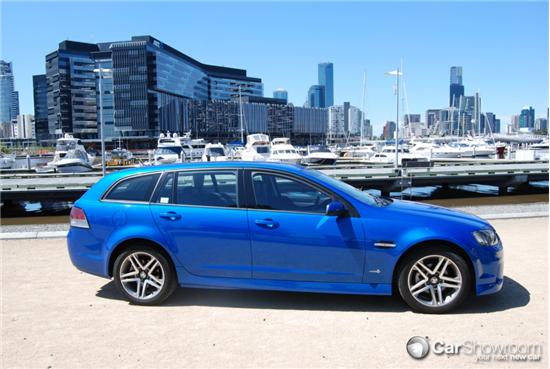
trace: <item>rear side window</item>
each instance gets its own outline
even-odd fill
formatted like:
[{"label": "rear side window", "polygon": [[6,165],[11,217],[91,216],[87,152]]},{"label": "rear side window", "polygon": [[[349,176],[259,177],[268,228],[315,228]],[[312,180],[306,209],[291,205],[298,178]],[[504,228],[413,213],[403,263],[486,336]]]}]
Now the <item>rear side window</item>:
[{"label": "rear side window", "polygon": [[214,172],[179,172],[177,175],[176,184],[175,203],[182,205],[225,207],[237,208],[237,176],[236,172],[218,171]]},{"label": "rear side window", "polygon": [[129,178],[121,181],[114,186],[104,198],[108,200],[127,201],[149,202],[151,196],[160,174],[155,174],[138,176]]}]

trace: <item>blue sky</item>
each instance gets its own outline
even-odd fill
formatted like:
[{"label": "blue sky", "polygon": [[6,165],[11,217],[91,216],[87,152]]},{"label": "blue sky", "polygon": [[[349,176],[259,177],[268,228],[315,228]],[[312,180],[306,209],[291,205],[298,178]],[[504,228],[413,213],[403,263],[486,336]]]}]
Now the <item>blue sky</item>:
[{"label": "blue sky", "polygon": [[309,86],[317,83],[317,62],[328,61],[334,62],[335,104],[348,101],[361,108],[363,70],[367,72],[367,114],[375,126],[375,133],[379,133],[384,120],[395,120],[395,100],[392,90],[392,80],[383,73],[394,68],[404,59],[405,83],[409,113],[424,113],[425,109],[445,107],[448,103],[449,68],[453,65],[463,66],[466,95],[480,91],[483,110],[495,112],[503,121],[503,126],[526,105],[533,105],[537,116],[546,116],[548,101],[548,2],[343,2],[282,2],[278,3],[256,2],[98,2],[3,2],[1,13],[2,59],[14,62],[16,88],[20,91],[21,113],[33,113],[32,75],[44,73],[44,57],[66,39],[88,42],[119,41],[138,35],[149,34],[202,62],[247,69],[249,75],[264,79],[264,96],[270,96],[275,88],[282,87],[289,91],[289,100],[297,105],[303,105]]}]

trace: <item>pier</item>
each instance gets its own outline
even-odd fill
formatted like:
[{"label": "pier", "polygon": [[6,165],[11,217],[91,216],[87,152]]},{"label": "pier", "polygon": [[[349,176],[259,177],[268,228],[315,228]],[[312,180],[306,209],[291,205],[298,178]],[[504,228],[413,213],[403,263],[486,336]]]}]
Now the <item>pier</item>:
[{"label": "pier", "polygon": [[[548,161],[530,161],[526,162],[495,160],[459,160],[455,161],[434,162],[432,166],[426,167],[405,167],[395,168],[390,165],[368,165],[355,162],[340,163],[332,166],[319,166],[314,168],[328,175],[362,189],[376,189],[381,191],[383,195],[413,187],[462,185],[472,184],[498,186],[500,194],[505,194],[508,187],[513,187],[525,185],[533,181],[548,181],[549,171]],[[0,174],[0,195],[4,203],[8,201],[29,201],[54,200],[75,201],[102,177],[98,172],[80,173],[35,173],[14,171],[10,173]]]}]

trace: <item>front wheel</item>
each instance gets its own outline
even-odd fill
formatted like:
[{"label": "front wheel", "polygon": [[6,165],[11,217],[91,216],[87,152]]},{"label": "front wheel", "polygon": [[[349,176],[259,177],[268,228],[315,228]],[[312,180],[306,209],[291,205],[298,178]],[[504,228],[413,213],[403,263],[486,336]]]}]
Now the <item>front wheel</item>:
[{"label": "front wheel", "polygon": [[446,313],[458,307],[468,295],[471,284],[471,277],[469,268],[464,259],[456,253],[448,250],[436,248],[431,248],[414,253],[408,258],[399,272],[398,287],[400,294],[405,302],[415,311],[425,313]]},{"label": "front wheel", "polygon": [[114,275],[115,283],[120,292],[132,303],[139,305],[150,305],[159,304],[172,294],[177,286],[176,276],[173,267],[163,254],[151,247],[145,245],[141,246],[133,246],[120,254],[116,259],[114,265]]}]

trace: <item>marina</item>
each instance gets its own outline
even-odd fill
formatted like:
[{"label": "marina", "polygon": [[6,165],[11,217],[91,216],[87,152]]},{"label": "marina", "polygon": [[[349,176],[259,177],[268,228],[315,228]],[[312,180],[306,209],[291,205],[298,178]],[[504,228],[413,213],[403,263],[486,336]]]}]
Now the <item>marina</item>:
[{"label": "marina", "polygon": [[[430,161],[430,166],[422,167],[395,167],[391,165],[381,164],[365,164],[349,162],[327,166],[316,166],[317,170],[361,189],[375,189],[386,195],[393,191],[400,191],[412,187],[461,185],[468,184],[488,185],[498,187],[500,194],[505,194],[509,187],[525,186],[530,182],[548,180],[548,161],[457,160],[453,161]],[[102,177],[97,172],[79,173],[37,173],[12,171],[11,173],[1,174],[0,179],[1,189],[0,193],[3,202],[12,201],[55,199],[57,200],[74,201]]]}]

